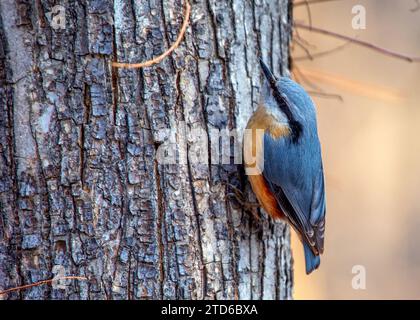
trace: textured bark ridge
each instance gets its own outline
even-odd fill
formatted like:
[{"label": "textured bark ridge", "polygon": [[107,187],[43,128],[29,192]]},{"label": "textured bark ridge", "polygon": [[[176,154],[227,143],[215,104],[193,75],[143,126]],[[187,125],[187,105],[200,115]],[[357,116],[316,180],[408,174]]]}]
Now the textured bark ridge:
[{"label": "textured bark ridge", "polygon": [[[200,164],[196,160],[199,143],[209,150],[214,146],[208,140],[213,130],[242,130],[257,104],[261,79],[257,58],[262,55],[278,75],[287,66],[289,34],[288,0],[192,0],[191,22],[180,48],[158,65],[140,70],[112,69],[111,61],[138,62],[155,57],[167,49],[176,38],[183,20],[183,2],[179,0],[61,0],[0,0],[0,291],[61,275],[85,276],[87,280],[62,281],[60,286],[43,285],[2,295],[0,299],[287,299],[292,297],[292,261],[289,243],[289,229],[281,222],[272,222],[263,211],[259,220],[229,196],[237,187],[248,201],[255,201],[240,165],[218,163],[218,158],[205,155]],[[171,135],[169,129],[175,132],[173,136],[180,164],[160,163],[156,157]],[[65,28],[53,27],[57,3],[65,9]],[[205,135],[183,134],[192,128],[202,129]],[[219,157],[230,151],[228,146]],[[236,138],[236,147],[242,143]]]}]

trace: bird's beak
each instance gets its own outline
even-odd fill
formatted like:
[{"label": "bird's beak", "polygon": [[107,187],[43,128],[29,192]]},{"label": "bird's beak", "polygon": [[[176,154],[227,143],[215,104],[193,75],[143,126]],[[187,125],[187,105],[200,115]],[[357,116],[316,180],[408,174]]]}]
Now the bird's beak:
[{"label": "bird's beak", "polygon": [[270,84],[270,85],[275,87],[276,83],[277,83],[277,79],[276,78],[267,66],[260,57],[260,64],[265,75],[267,79]]}]

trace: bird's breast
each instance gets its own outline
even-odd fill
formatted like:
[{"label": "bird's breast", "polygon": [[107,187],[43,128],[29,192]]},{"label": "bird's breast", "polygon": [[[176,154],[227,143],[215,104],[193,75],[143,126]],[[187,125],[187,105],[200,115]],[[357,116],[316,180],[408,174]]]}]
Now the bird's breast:
[{"label": "bird's breast", "polygon": [[245,171],[248,176],[251,186],[261,206],[274,218],[284,218],[284,215],[279,206],[276,199],[271,190],[263,174],[264,158],[264,136],[267,132],[274,139],[278,139],[290,135],[290,129],[288,125],[277,120],[276,117],[263,106],[260,106],[252,116],[248,122],[244,137],[244,157]]},{"label": "bird's breast", "polygon": [[287,123],[278,121],[274,113],[263,106],[259,106],[258,108],[249,120],[247,125],[247,129],[261,129],[265,131],[271,135],[275,139],[276,139],[290,135],[290,128]]},{"label": "bird's breast", "polygon": [[265,134],[269,134],[274,139],[279,139],[290,135],[291,133],[290,129],[287,123],[285,123],[278,121],[273,113],[268,111],[265,107],[261,105],[258,108],[249,120],[244,134],[243,143],[243,155],[245,163],[246,175],[253,175],[262,174],[264,162],[264,138]]}]

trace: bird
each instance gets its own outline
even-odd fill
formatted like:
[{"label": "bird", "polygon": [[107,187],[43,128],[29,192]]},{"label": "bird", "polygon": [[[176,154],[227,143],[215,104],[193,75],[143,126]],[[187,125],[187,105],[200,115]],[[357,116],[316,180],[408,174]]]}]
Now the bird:
[{"label": "bird", "polygon": [[260,63],[264,76],[263,84],[257,109],[250,118],[246,127],[243,142],[243,152],[246,175],[261,207],[274,219],[278,219],[288,222],[296,232],[304,247],[306,274],[309,274],[320,266],[320,256],[324,250],[324,242],[326,207],[326,201],[320,140],[318,134],[315,105],[304,88],[290,78],[281,76],[278,80],[260,58]]}]

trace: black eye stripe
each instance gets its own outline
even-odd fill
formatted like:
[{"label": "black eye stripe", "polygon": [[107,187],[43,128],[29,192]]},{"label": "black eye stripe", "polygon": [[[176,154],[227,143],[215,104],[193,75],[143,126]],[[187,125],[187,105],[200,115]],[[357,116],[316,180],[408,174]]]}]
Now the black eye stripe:
[{"label": "black eye stripe", "polygon": [[280,109],[286,116],[288,120],[289,125],[292,132],[292,140],[296,143],[299,139],[301,135],[303,129],[301,123],[296,120],[293,115],[291,111],[291,109],[288,103],[278,90],[277,86],[274,84],[270,83],[270,86],[273,92],[273,95],[276,101],[276,102]]},{"label": "black eye stripe", "polygon": [[278,90],[276,86],[271,85],[272,91],[273,91],[273,95],[279,107],[286,116],[289,122],[293,121],[295,120],[293,115],[291,112],[290,107],[281,94]]},{"label": "black eye stripe", "polygon": [[260,63],[264,74],[269,83],[270,86],[277,104],[280,109],[286,116],[290,127],[292,132],[292,138],[293,142],[297,142],[302,132],[302,126],[294,117],[291,111],[290,106],[285,98],[281,94],[278,89],[277,84],[277,80],[270,70],[260,58]]}]

